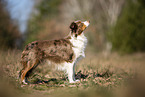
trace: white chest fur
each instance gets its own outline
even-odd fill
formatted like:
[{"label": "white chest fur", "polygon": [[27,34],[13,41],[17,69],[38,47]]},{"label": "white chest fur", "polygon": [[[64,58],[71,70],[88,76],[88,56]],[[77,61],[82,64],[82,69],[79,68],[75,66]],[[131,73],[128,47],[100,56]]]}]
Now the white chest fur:
[{"label": "white chest fur", "polygon": [[75,54],[76,58],[76,59],[80,57],[85,57],[85,55],[84,51],[86,47],[87,43],[87,39],[84,35],[83,32],[82,34],[76,37],[75,36],[71,36],[70,42],[73,44],[73,50]]}]

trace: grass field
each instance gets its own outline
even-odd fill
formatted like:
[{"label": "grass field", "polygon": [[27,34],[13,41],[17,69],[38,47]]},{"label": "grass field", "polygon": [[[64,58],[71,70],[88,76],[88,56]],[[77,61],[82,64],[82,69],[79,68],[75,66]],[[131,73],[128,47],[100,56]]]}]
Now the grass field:
[{"label": "grass field", "polygon": [[144,82],[144,76],[145,54],[143,53],[139,53],[128,55],[118,55],[117,53],[113,53],[107,56],[102,55],[104,54],[98,53],[94,53],[89,52],[86,54],[86,58],[82,59],[77,65],[76,70],[76,78],[80,79],[80,82],[75,83],[73,84],[69,84],[67,79],[63,72],[55,71],[50,67],[46,64],[42,64],[38,66],[31,76],[30,75],[29,81],[31,81],[31,84],[27,85],[21,85],[19,81],[18,76],[19,72],[22,67],[20,63],[20,61],[21,51],[17,50],[11,50],[7,51],[1,51],[0,54],[0,80],[1,78],[0,85],[0,97],[13,97],[11,96],[18,97],[39,97],[37,96],[46,97],[44,96],[51,97],[62,97],[60,96],[67,97],[138,97],[142,96],[143,97],[145,88],[143,87],[145,86]]}]

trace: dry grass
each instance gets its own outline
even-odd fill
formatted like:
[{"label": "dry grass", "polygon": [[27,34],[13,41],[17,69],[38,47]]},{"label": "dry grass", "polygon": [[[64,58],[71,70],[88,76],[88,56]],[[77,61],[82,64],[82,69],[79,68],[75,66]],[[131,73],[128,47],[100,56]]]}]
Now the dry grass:
[{"label": "dry grass", "polygon": [[[16,50],[10,51],[4,52],[1,51],[0,56],[0,67],[1,65],[0,72],[1,85],[0,90],[0,97],[19,96],[26,96],[30,97],[37,96],[70,96],[85,97],[89,96],[96,97],[119,97],[124,96],[129,97],[139,97],[138,94],[142,96],[143,95],[141,90],[143,90],[144,83],[143,78],[145,58],[145,54],[141,53],[134,54],[130,55],[125,55],[119,56],[118,54],[114,53],[107,56],[105,56],[102,54],[98,53],[94,54],[90,53],[87,53],[86,58],[82,60],[77,64],[76,72],[76,78],[79,78],[81,81],[77,83],[73,84],[69,84],[67,79],[63,73],[64,72],[54,71],[50,69],[52,68],[48,68],[47,64],[43,64],[39,65],[29,79],[33,84],[25,85],[21,85],[19,84],[18,75],[19,71],[22,67],[20,63],[20,61],[21,51]],[[137,90],[140,92],[132,92],[135,91]]]}]

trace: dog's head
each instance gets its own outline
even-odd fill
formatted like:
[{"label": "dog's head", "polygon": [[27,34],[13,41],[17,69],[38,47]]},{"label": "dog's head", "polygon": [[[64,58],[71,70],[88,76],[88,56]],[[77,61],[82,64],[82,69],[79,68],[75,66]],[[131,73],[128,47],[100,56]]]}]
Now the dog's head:
[{"label": "dog's head", "polygon": [[87,21],[83,22],[79,20],[79,21],[72,22],[70,26],[71,32],[72,35],[76,35],[74,36],[76,37],[82,34],[83,31],[89,26],[90,22],[91,21]]}]

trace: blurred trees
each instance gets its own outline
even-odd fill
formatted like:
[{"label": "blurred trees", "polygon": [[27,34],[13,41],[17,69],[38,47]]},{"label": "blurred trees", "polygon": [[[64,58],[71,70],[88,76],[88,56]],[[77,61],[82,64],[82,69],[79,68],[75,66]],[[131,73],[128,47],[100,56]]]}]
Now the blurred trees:
[{"label": "blurred trees", "polygon": [[37,14],[33,14],[31,19],[30,19],[27,32],[29,33],[26,33],[27,37],[26,42],[25,40],[25,45],[33,41],[37,40],[41,40],[57,38],[58,36],[62,36],[63,33],[60,33],[61,28],[61,26],[58,31],[57,25],[58,27],[58,23],[60,27],[61,25],[62,26],[63,25],[59,24],[59,20],[58,22],[55,22],[59,19],[58,17],[60,13],[59,12],[59,7],[61,3],[64,0],[40,0],[40,1],[36,6]]},{"label": "blurred trees", "polygon": [[40,40],[58,38],[67,35],[69,30],[69,26],[68,26],[72,21],[77,20],[89,20],[92,22],[91,23],[86,34],[89,39],[89,45],[96,49],[98,50],[96,51],[102,50],[106,50],[108,53],[112,48],[113,45],[113,50],[125,52],[145,51],[145,47],[144,41],[145,37],[145,31],[143,26],[145,25],[145,1],[143,0],[89,0],[39,0],[41,1],[37,6],[36,8],[38,12],[37,14],[33,16],[29,23],[26,44],[32,41],[36,40]]},{"label": "blurred trees", "polygon": [[123,3],[124,5],[124,0],[78,0],[44,0],[37,6],[38,14],[36,15],[34,15],[33,19],[30,20],[29,26],[28,33],[29,31],[28,37],[26,43],[36,40],[46,39],[55,38],[56,38],[55,34],[58,36],[63,36],[68,34],[69,32],[69,26],[72,21],[79,20],[90,20],[91,22],[88,33],[86,33],[89,38],[89,44],[94,48],[100,50],[106,45],[105,43],[107,42],[106,35],[109,28],[111,26],[115,24],[122,9]]},{"label": "blurred trees", "polygon": [[111,27],[115,25],[118,18],[122,10],[125,0],[65,0],[62,7],[62,14],[65,20],[67,21],[78,20],[76,19],[83,20],[90,20],[91,22],[88,33],[86,33],[89,39],[89,41],[88,45],[89,45],[93,48],[95,48],[95,51],[102,51],[106,53],[106,54],[110,52],[112,47],[112,43],[108,41],[108,37],[106,36],[111,32],[107,31],[110,30]]},{"label": "blurred trees", "polygon": [[140,51],[145,51],[145,19],[145,1],[143,0],[128,0],[127,4],[126,5],[123,10],[121,15],[117,22],[117,23],[110,34],[110,39],[113,45],[113,49],[117,51],[119,51],[125,53],[130,53]]},{"label": "blurred trees", "polygon": [[4,8],[4,4],[3,0],[1,0],[0,3],[0,49],[2,49],[15,48],[16,46],[16,42],[17,40],[20,36],[19,32],[16,26],[14,26],[10,18],[8,13],[7,12]]}]

